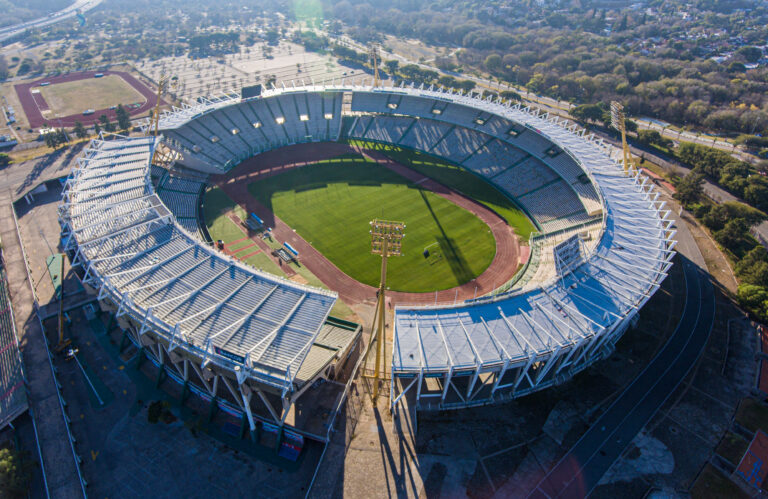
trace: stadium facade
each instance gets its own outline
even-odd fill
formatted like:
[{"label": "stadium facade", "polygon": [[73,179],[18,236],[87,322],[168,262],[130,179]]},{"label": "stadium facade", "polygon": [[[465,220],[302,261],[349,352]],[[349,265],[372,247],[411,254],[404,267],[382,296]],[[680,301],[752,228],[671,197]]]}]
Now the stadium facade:
[{"label": "stadium facade", "polygon": [[[525,211],[540,231],[531,238],[532,257],[523,269],[494,294],[457,305],[424,307],[396,306],[390,403],[408,397],[420,409],[447,409],[500,402],[561,383],[608,354],[668,273],[674,252],[672,220],[647,178],[612,159],[612,149],[572,123],[514,104],[430,88],[333,85],[270,89],[257,98],[221,97],[167,112],[160,118],[161,137],[92,142],[67,183],[60,214],[67,245],[105,309],[113,310],[133,341],[150,350],[156,362],[172,369],[186,385],[193,378],[211,398],[227,398],[247,414],[253,430],[254,418],[298,426],[288,415],[296,413],[301,396],[315,404],[322,396],[309,395],[360,336],[327,331],[328,316],[337,294],[290,282],[245,266],[205,245],[194,232],[199,195],[208,174],[226,172],[242,161],[267,150],[303,142],[360,139],[398,145],[444,158],[490,181]],[[156,147],[174,161],[170,172],[149,164]],[[333,338],[335,350],[321,350]]]}]

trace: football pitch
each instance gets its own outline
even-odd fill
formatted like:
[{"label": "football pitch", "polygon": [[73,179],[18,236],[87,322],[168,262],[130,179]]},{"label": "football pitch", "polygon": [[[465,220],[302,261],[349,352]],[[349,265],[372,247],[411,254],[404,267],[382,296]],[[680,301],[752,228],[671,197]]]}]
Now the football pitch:
[{"label": "football pitch", "polygon": [[418,171],[427,176],[491,209],[504,219],[513,229],[523,242],[527,242],[531,234],[536,228],[525,213],[510,199],[488,181],[473,173],[461,167],[452,164],[440,158],[418,151],[402,148],[398,146],[359,140],[348,140],[351,145],[380,152],[397,162]]},{"label": "football pitch", "polygon": [[38,87],[45,100],[53,112],[53,116],[68,116],[76,114],[80,114],[89,109],[100,110],[121,104],[126,105],[139,102],[144,102],[145,98],[129,84],[118,75],[107,75],[101,78],[93,78],[64,82],[42,87]]},{"label": "football pitch", "polygon": [[423,189],[381,165],[357,155],[349,155],[302,167],[248,185],[249,192],[345,273],[358,281],[374,286],[379,284],[381,258],[370,253],[369,222],[375,218],[401,221],[407,224],[402,256],[391,258],[388,265],[388,287],[393,290],[411,292],[427,292],[449,288],[468,282],[483,272],[495,257],[496,244],[489,228],[478,217],[430,191]]}]

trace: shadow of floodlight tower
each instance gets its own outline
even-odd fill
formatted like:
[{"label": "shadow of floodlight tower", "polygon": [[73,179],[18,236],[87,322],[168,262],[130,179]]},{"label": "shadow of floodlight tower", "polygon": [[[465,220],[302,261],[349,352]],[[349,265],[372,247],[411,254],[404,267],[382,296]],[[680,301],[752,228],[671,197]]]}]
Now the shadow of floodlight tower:
[{"label": "shadow of floodlight tower", "polygon": [[[364,361],[362,374],[363,378],[367,380],[366,385],[371,395],[373,404],[376,405],[380,385],[386,382],[390,379],[387,372],[386,349],[386,297],[385,299],[387,260],[389,256],[402,256],[402,240],[405,236],[405,223],[401,222],[376,219],[370,222],[371,252],[382,256],[380,285],[377,294],[377,303],[372,326],[372,333],[364,355]],[[376,358],[372,369],[370,365],[372,356]],[[375,354],[370,353],[375,342]]]}]

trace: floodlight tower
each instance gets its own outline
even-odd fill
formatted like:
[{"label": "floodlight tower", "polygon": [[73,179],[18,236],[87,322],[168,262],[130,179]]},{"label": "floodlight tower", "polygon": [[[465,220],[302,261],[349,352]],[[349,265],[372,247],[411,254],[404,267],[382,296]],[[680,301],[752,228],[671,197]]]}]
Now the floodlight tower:
[{"label": "floodlight tower", "polygon": [[[402,252],[402,240],[405,236],[404,231],[406,227],[405,223],[393,221],[375,219],[370,222],[371,246],[371,253],[382,256],[380,285],[378,291],[376,311],[373,324],[374,330],[365,353],[363,372],[363,376],[372,380],[373,384],[372,401],[376,404],[380,381],[387,381],[386,364],[386,302],[385,298],[387,262],[388,256],[400,256]],[[375,341],[376,342],[374,373],[369,375],[370,350]]]},{"label": "floodlight tower", "polygon": [[626,122],[624,108],[622,104],[614,100],[611,104],[611,126],[619,131],[620,131],[622,140],[623,160],[625,173],[630,173],[630,171],[633,167],[630,149],[629,148],[626,137]]},{"label": "floodlight tower", "polygon": [[381,81],[379,73],[379,69],[380,57],[378,45],[372,42],[369,47],[369,54],[370,62],[374,72],[374,82],[373,86],[378,88],[381,84]]},{"label": "floodlight tower", "polygon": [[[155,138],[158,134],[161,102],[161,98],[166,89],[168,88],[169,82],[173,82],[174,85],[178,81],[177,77],[171,77],[163,70],[159,78],[157,94],[157,102],[152,114],[152,120],[150,124],[150,131]],[[152,164],[154,164],[157,153],[157,148],[155,148],[152,157]]]}]

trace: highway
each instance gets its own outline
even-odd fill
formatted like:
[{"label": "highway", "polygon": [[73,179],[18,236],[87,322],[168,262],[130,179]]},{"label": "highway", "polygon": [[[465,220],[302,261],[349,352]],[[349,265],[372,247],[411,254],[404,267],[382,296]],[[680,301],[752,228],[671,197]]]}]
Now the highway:
[{"label": "highway", "polygon": [[25,31],[50,25],[74,17],[78,11],[85,12],[94,8],[100,4],[103,0],[76,0],[73,4],[61,10],[40,18],[11,26],[0,28],[0,42],[6,41],[24,33]]},{"label": "highway", "polygon": [[678,222],[679,264],[683,265],[686,288],[686,300],[682,316],[673,335],[664,347],[633,382],[625,390],[558,463],[549,472],[528,496],[532,498],[574,497],[586,497],[591,493],[605,473],[620,456],[639,431],[647,424],[687,375],[698,359],[708,339],[714,321],[715,305],[714,289],[710,281],[702,256],[685,224]]}]

